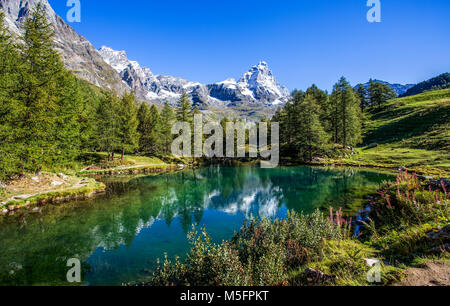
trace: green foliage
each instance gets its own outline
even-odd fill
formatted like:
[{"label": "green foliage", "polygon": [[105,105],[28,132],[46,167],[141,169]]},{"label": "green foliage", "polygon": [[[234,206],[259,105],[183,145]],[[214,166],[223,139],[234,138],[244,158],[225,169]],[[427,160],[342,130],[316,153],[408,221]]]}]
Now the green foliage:
[{"label": "green foliage", "polygon": [[311,215],[290,213],[287,219],[271,221],[267,219],[257,220],[253,219],[248,223],[244,224],[239,233],[231,240],[218,245],[212,243],[204,230],[200,236],[195,230],[188,236],[192,247],[184,263],[178,261],[172,262],[166,258],[163,264],[160,264],[149,284],[154,285],[190,285],[194,286],[213,285],[238,285],[242,286],[255,285],[281,285],[287,281],[287,272],[317,257],[325,239],[339,239],[343,236],[341,229],[328,221],[321,212],[317,211]]},{"label": "green foliage", "polygon": [[137,116],[137,109],[136,102],[134,94],[131,92],[125,94],[119,101],[118,115],[119,123],[119,148],[122,152],[122,159],[123,159],[125,152],[131,152],[138,148],[140,135],[137,130],[139,123]]},{"label": "green foliage", "polygon": [[328,143],[329,138],[320,122],[319,116],[320,110],[315,99],[311,94],[307,94],[304,101],[299,106],[299,117],[298,115],[299,126],[297,127],[296,140],[295,144],[297,147],[302,160],[312,161],[314,156],[322,154],[326,151],[326,147]]},{"label": "green foliage", "polygon": [[150,108],[146,103],[142,103],[139,109],[138,114],[138,118],[139,122],[138,131],[140,135],[139,146],[139,151],[145,153],[149,153],[154,155],[162,152],[162,127],[163,123],[159,113],[157,109],[154,105]]},{"label": "green foliage", "polygon": [[336,85],[334,85],[333,91],[330,97],[330,106],[329,110],[330,118],[330,127],[329,132],[331,133],[333,142],[342,144],[344,147],[349,146],[354,146],[360,143],[362,139],[361,126],[361,112],[360,103],[349,83],[343,76]]},{"label": "green foliage", "polygon": [[370,102],[368,98],[368,92],[366,88],[363,84],[358,84],[355,89],[355,93],[359,99],[360,101],[361,110],[364,111],[370,104]]},{"label": "green foliage", "polygon": [[183,90],[183,93],[178,103],[178,107],[176,113],[177,120],[180,122],[192,122],[190,114],[192,106],[192,103],[187,94]]},{"label": "green foliage", "polygon": [[397,97],[397,95],[389,86],[389,85],[381,83],[382,82],[376,82],[371,79],[369,83],[368,93],[369,105],[371,107],[377,110],[378,111],[382,109],[382,108],[388,100],[392,99]]},{"label": "green foliage", "polygon": [[161,113],[161,133],[162,139],[163,153],[168,154],[170,153],[170,146],[172,142],[173,138],[171,130],[173,124],[175,120],[175,115],[172,108],[170,106],[167,101],[166,102]]},{"label": "green foliage", "polygon": [[0,73],[4,75],[1,86],[1,105],[2,103],[0,140],[2,144],[1,155],[1,178],[7,178],[28,171],[36,171],[47,165],[56,163],[60,164],[69,163],[74,159],[81,146],[79,113],[82,102],[80,91],[75,78],[64,67],[58,53],[53,48],[52,38],[53,34],[51,27],[46,19],[44,10],[39,3],[23,26],[24,33],[20,38],[20,42],[15,44],[6,33],[5,28],[1,29],[1,56],[2,68]]},{"label": "green foliage", "polygon": [[105,95],[101,97],[99,105],[97,111],[97,120],[98,124],[97,133],[97,143],[99,148],[104,151],[111,153],[119,146],[119,121],[118,117],[119,105],[119,99],[114,95],[110,93],[106,93]]},{"label": "green foliage", "polygon": [[[334,240],[325,242],[321,254],[321,259],[306,265],[308,267],[334,277],[331,279],[323,280],[317,284],[316,280],[309,280],[305,272],[304,266],[298,271],[292,273],[289,283],[292,285],[326,285],[349,286],[365,286],[369,285],[367,278],[368,273],[371,268],[367,265],[366,258],[374,258],[377,252],[376,250],[363,244],[356,240],[349,240],[333,241]],[[399,269],[398,269],[381,264],[381,283],[379,285],[392,283],[393,281],[398,280]]]},{"label": "green foliage", "polygon": [[450,73],[445,73],[429,80],[420,83],[411,88],[405,93],[401,96],[405,97],[419,94],[428,91],[450,88]]}]

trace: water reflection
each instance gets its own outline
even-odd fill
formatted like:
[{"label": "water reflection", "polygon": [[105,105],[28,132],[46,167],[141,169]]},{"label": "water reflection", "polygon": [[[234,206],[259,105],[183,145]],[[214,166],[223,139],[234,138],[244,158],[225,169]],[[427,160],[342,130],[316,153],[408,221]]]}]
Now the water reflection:
[{"label": "water reflection", "polygon": [[390,176],[373,172],[346,170],[331,170],[307,167],[270,169],[209,167],[197,170],[188,169],[181,172],[152,177],[128,178],[114,178],[107,181],[109,192],[106,196],[88,201],[68,203],[43,207],[40,213],[27,212],[17,216],[0,219],[0,285],[30,285],[67,284],[65,280],[67,259],[77,257],[83,262],[85,284],[118,284],[144,276],[142,269],[153,267],[155,260],[166,252],[170,255],[184,254],[187,248],[186,235],[193,224],[206,227],[216,241],[230,238],[244,220],[254,216],[273,218],[284,217],[289,209],[310,212],[317,208],[332,205],[336,207],[351,203],[362,189],[372,188]]}]

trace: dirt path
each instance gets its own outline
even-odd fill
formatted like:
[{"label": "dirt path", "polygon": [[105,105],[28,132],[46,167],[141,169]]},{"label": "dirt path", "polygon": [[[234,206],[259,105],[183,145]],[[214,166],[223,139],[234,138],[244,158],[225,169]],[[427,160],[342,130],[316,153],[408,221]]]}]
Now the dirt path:
[{"label": "dirt path", "polygon": [[406,276],[401,282],[396,284],[395,286],[450,286],[450,263],[446,262],[431,262],[426,264],[421,268],[410,268],[405,271]]}]

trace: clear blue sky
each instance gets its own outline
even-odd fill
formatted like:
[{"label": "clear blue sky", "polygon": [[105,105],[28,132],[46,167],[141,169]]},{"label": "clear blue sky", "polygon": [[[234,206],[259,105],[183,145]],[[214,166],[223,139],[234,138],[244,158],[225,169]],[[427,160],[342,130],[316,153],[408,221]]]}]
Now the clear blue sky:
[{"label": "clear blue sky", "polygon": [[[130,59],[135,60],[148,67],[156,74],[167,74],[205,83],[221,81],[230,77],[238,78],[247,70],[261,60],[267,61],[278,81],[291,89],[304,89],[313,83],[324,89],[330,89],[342,74],[354,84],[373,78],[402,83],[415,83],[450,70],[450,0],[382,0],[382,23],[367,23],[367,0],[297,0],[293,1],[239,0],[164,1],[142,0],[81,0],[82,22],[70,24],[98,48],[104,45],[120,50],[126,50]],[[49,0],[57,13],[66,19],[66,0]]]}]

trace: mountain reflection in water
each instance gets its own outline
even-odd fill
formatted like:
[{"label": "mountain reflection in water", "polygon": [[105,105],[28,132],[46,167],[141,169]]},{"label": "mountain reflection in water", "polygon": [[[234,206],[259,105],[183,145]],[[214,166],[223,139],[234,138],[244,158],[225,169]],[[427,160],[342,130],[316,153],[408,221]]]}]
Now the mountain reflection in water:
[{"label": "mountain reflection in water", "polygon": [[361,191],[371,190],[392,176],[366,170],[336,169],[301,167],[266,169],[243,167],[238,168],[213,166],[199,169],[189,169],[179,172],[155,176],[134,178],[114,178],[105,179],[109,191],[107,195],[90,200],[45,206],[40,213],[27,212],[11,217],[0,217],[0,285],[66,285],[67,262],[68,258],[79,258],[83,264],[83,279],[85,284],[96,285],[118,285],[148,276],[144,270],[154,268],[156,259],[162,257],[166,252],[170,256],[185,254],[188,249],[186,234],[193,226],[205,226],[215,242],[231,238],[244,222],[252,217],[284,218],[289,210],[308,213],[318,208],[335,207],[344,207],[361,198]]}]

